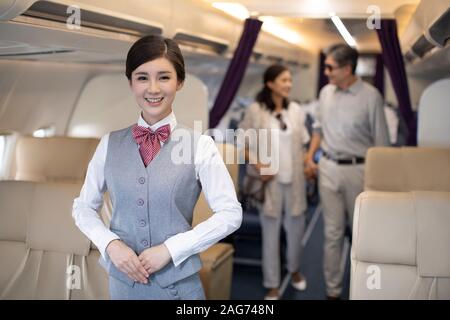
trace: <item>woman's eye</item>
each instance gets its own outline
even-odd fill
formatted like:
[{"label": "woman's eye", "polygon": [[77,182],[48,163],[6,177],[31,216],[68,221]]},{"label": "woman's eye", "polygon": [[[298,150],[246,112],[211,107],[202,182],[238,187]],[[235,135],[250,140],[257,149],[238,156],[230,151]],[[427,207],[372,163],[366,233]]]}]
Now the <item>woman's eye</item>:
[{"label": "woman's eye", "polygon": [[143,81],[147,80],[147,77],[143,76],[139,76],[137,79],[139,80],[137,81]]},{"label": "woman's eye", "polygon": [[159,80],[165,81],[170,80],[170,77],[168,76],[163,76],[159,78],[161,79]]}]

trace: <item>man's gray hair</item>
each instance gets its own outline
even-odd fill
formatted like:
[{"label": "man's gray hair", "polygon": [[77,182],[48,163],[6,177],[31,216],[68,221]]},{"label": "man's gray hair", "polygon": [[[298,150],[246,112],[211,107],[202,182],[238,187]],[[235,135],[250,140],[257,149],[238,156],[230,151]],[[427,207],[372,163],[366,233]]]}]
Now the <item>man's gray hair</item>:
[{"label": "man's gray hair", "polygon": [[334,59],[339,66],[350,65],[352,68],[352,73],[355,74],[357,64],[358,56],[358,51],[348,45],[344,44],[336,44],[331,46],[325,50],[325,55],[330,56]]}]

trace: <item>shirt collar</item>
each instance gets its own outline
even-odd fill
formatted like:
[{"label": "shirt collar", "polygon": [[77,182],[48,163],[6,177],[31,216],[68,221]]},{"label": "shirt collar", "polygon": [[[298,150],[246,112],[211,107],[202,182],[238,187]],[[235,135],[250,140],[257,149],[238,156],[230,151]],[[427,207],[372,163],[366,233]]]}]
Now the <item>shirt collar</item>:
[{"label": "shirt collar", "polygon": [[343,90],[336,86],[336,92],[340,91],[344,92],[348,92],[354,95],[356,95],[358,91],[359,91],[362,86],[362,81],[360,77],[357,77],[357,79],[351,86],[344,90]]},{"label": "shirt collar", "polygon": [[172,110],[170,114],[156,123],[150,126],[144,119],[142,116],[142,112],[138,120],[138,125],[144,127],[149,128],[153,131],[154,131],[163,126],[169,124],[170,126],[170,131],[172,132],[177,124],[177,121],[175,115]]}]

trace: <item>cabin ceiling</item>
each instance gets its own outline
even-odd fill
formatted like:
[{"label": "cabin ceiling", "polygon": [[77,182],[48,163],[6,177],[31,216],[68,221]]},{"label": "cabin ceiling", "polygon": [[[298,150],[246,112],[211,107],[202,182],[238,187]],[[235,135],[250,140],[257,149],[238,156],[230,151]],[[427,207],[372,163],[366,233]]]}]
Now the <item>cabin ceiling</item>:
[{"label": "cabin ceiling", "polygon": [[374,5],[378,7],[382,18],[396,18],[398,27],[399,36],[401,36],[416,8],[421,0],[301,0],[241,0],[237,1],[215,0],[203,0],[209,3],[220,2],[239,3],[245,6],[249,12],[261,16],[273,16],[279,22],[298,32],[302,40],[300,46],[311,51],[325,48],[333,43],[344,41],[329,17],[329,12],[334,12],[342,21],[356,41],[358,50],[365,52],[377,52],[381,51],[376,32],[366,27],[366,21],[370,14],[367,11],[369,7]]}]

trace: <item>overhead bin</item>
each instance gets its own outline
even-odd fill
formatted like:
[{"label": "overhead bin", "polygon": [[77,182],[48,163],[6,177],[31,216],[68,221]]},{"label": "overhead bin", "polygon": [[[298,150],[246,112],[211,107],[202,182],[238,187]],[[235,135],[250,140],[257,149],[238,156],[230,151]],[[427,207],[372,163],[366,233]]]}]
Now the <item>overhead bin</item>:
[{"label": "overhead bin", "polygon": [[[88,27],[103,30],[117,32],[139,36],[147,34],[162,34],[162,27],[154,24],[145,23],[134,17],[120,17],[108,14],[97,12],[83,8],[80,8],[80,17],[81,15],[80,23],[82,27]],[[66,23],[70,6],[63,4],[47,1],[37,1],[26,11],[21,15]]]},{"label": "overhead bin", "polygon": [[229,48],[229,43],[220,39],[215,38],[205,35],[195,34],[184,31],[178,30],[175,34],[173,38],[176,42],[182,45],[186,45],[214,52],[218,54],[223,54]]},{"label": "overhead bin", "polygon": [[431,55],[438,50],[446,47],[450,38],[450,0],[422,0],[417,7],[416,11],[412,17],[410,22],[401,38],[402,49],[406,59],[410,62],[417,62],[422,59]]},{"label": "overhead bin", "polygon": [[[105,1],[92,3],[87,0],[47,0],[43,1],[29,0],[2,0],[0,6],[0,55],[20,59],[30,57],[41,60],[83,62],[122,62],[131,43],[144,34],[161,34],[177,41],[191,53],[212,53],[227,59],[232,55],[237,46],[243,26],[243,22],[224,15],[206,3],[194,1],[178,0],[169,1],[155,0],[153,6],[145,5],[142,1],[132,0],[125,2]],[[262,31],[257,40],[253,62],[268,62],[260,57],[275,56],[280,57],[283,61],[304,59],[307,64],[314,58],[309,52],[295,45],[286,42]],[[69,28],[66,23],[72,8],[80,7],[80,28]]]}]

